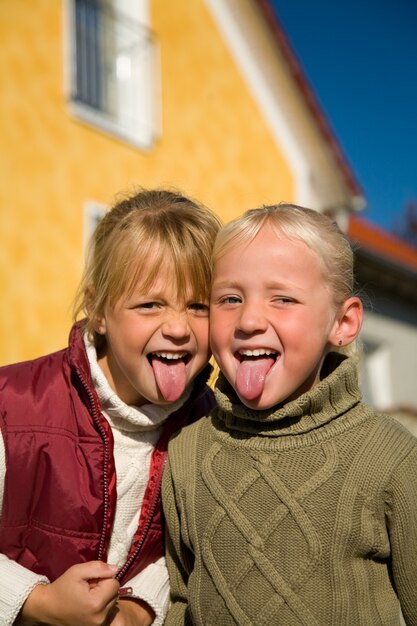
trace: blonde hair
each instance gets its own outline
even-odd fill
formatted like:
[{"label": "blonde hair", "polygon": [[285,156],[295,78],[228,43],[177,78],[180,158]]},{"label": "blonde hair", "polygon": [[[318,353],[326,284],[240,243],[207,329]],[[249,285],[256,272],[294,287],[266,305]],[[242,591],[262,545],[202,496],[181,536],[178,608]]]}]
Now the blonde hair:
[{"label": "blonde hair", "polygon": [[97,226],[90,242],[84,271],[74,303],[74,320],[83,315],[86,319],[86,330],[97,346],[103,338],[93,331],[97,318],[102,316],[106,306],[113,307],[123,294],[131,295],[138,282],[145,291],[153,284],[162,266],[171,268],[178,292],[179,297],[185,299],[191,292],[196,300],[208,300],[211,280],[210,258],[215,237],[221,226],[219,218],[208,208],[176,191],[163,189],[141,189],[133,194],[120,199],[107,213]]},{"label": "blonde hair", "polygon": [[344,301],[353,295],[354,285],[354,260],[352,248],[347,238],[339,228],[337,224],[328,217],[314,210],[291,204],[282,203],[275,205],[265,205],[259,208],[249,210],[242,216],[229,223],[219,232],[214,245],[212,257],[212,266],[221,257],[236,247],[252,240],[266,223],[271,225],[278,238],[284,236],[304,242],[307,246],[317,253],[323,264],[323,278],[327,282],[336,308],[340,306]]}]

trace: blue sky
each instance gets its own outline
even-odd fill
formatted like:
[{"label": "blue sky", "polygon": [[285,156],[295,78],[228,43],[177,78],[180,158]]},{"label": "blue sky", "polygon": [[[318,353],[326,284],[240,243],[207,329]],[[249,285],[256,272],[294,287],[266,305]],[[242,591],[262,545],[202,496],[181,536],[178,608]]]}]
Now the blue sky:
[{"label": "blue sky", "polygon": [[417,201],[417,0],[315,0],[271,0],[283,28],[322,109],[367,200],[367,208],[362,215],[387,230],[393,230],[407,201]]}]

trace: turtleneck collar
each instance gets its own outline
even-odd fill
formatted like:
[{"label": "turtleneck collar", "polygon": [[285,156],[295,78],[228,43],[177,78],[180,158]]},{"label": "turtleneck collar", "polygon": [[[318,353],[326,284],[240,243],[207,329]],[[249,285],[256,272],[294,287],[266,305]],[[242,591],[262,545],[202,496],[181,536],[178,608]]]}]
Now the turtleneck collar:
[{"label": "turtleneck collar", "polygon": [[119,430],[130,431],[148,431],[159,427],[169,416],[183,405],[190,395],[192,386],[188,387],[180,398],[174,403],[167,406],[162,406],[150,403],[145,404],[138,407],[125,404],[114,391],[110,386],[106,378],[97,361],[97,355],[95,347],[89,340],[86,333],[84,335],[84,341],[90,366],[92,380],[100,401],[102,410],[112,425]]},{"label": "turtleneck collar", "polygon": [[329,353],[322,368],[322,376],[326,375],[313,389],[294,400],[286,404],[259,411],[251,409],[242,404],[234,390],[221,373],[216,384],[215,394],[218,405],[215,416],[227,429],[255,435],[260,435],[272,437],[294,435],[299,435],[313,431],[331,422],[337,417],[346,412],[360,402],[361,394],[358,383],[357,366],[357,357],[348,358],[338,353]]}]

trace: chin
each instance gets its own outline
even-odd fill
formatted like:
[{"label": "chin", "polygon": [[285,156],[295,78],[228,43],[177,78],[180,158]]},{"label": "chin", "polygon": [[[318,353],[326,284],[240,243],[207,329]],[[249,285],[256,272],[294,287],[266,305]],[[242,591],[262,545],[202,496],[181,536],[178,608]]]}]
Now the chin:
[{"label": "chin", "polygon": [[276,402],[269,402],[260,398],[256,398],[252,400],[248,400],[239,396],[240,400],[247,408],[260,411],[267,410],[271,408],[277,404]]}]

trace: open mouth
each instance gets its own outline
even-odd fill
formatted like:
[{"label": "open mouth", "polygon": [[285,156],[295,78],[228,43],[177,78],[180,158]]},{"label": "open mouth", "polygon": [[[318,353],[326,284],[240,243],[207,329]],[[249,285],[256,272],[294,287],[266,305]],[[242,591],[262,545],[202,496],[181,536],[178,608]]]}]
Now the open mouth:
[{"label": "open mouth", "polygon": [[274,362],[277,360],[278,354],[277,352],[272,350],[266,349],[245,350],[241,349],[235,353],[235,358],[240,362],[247,359],[254,360],[265,358],[270,358],[274,360]]},{"label": "open mouth", "polygon": [[147,355],[147,358],[151,366],[154,359],[157,359],[168,364],[171,362],[180,361],[184,362],[186,366],[191,359],[190,353],[186,352],[172,353],[174,352],[154,352]]},{"label": "open mouth", "polygon": [[178,352],[158,351],[147,355],[148,360],[152,368],[157,386],[165,401],[170,402],[176,401],[183,393],[186,387],[188,380],[186,367],[192,358],[190,352]]},{"label": "open mouth", "polygon": [[279,355],[276,351],[264,348],[252,349],[254,350],[244,349],[237,350],[234,355],[238,363],[236,375],[236,387],[238,392],[241,397],[249,401],[253,400],[261,395],[264,389],[265,384],[265,380],[269,372],[274,365]]}]

